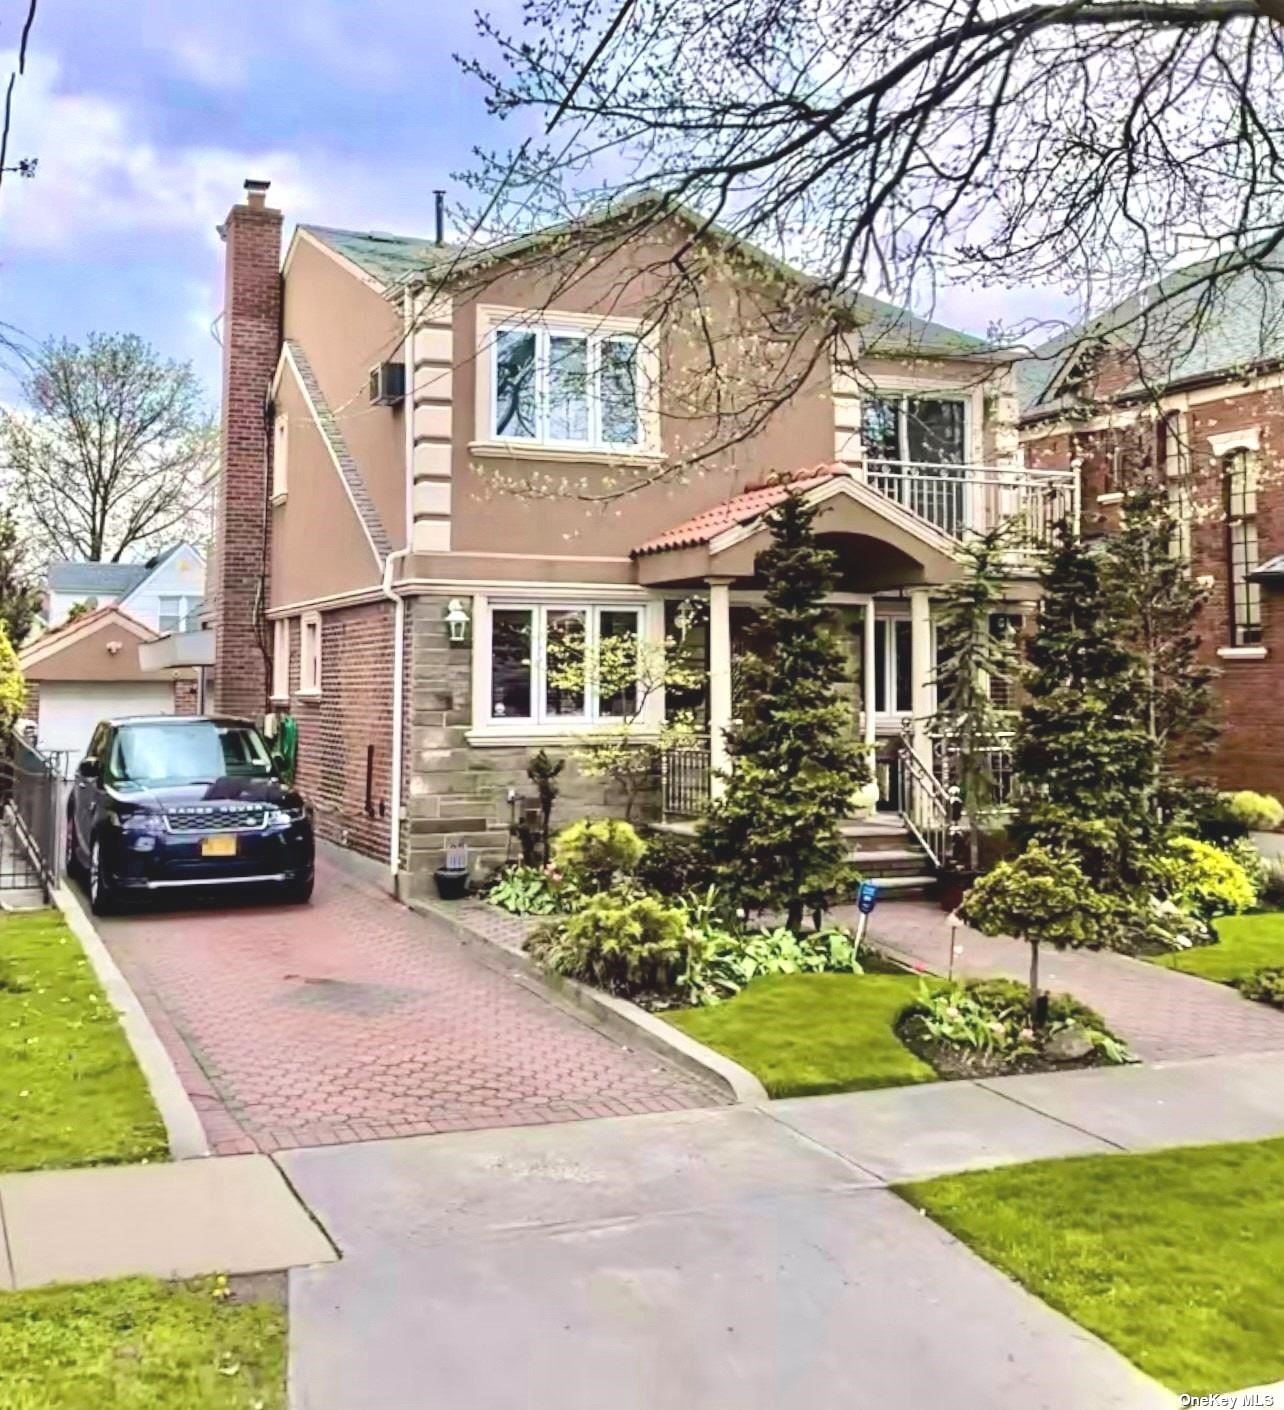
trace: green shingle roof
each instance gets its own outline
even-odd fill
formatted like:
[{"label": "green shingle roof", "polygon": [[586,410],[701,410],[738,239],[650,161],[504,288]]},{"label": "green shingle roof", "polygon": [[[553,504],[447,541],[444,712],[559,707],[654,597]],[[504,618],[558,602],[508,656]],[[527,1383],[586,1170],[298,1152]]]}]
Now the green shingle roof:
[{"label": "green shingle roof", "polygon": [[1216,271],[1216,259],[1181,269],[1098,317],[1044,344],[1015,368],[1022,416],[1035,416],[1061,409],[1070,402],[1057,383],[1082,349],[1097,343],[1135,350],[1147,375],[1114,394],[1120,396],[1236,371],[1284,357],[1284,267],[1242,269],[1210,281],[1208,276]]},{"label": "green shingle roof", "polygon": [[[299,227],[391,289],[419,275],[439,272],[451,266],[460,271],[475,264],[521,254],[532,246],[580,225],[591,224],[620,215],[632,207],[658,200],[654,193],[644,192],[614,207],[608,208],[580,222],[551,226],[520,237],[470,249],[421,238],[374,231],[355,231],[316,225]],[[852,303],[860,315],[859,332],[865,343],[888,355],[899,352],[941,356],[971,356],[984,354],[990,346],[982,339],[919,316],[871,295],[856,294]],[[726,230],[714,226],[715,233],[737,243],[769,263],[806,282],[809,277]],[[676,206],[672,213],[698,219],[693,213]]]}]

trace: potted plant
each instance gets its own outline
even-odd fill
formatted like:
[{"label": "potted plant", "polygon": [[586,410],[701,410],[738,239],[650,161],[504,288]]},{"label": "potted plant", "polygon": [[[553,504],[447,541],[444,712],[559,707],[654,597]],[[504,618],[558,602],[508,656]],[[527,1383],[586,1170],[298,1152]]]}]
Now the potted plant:
[{"label": "potted plant", "polygon": [[444,864],[435,870],[434,877],[439,897],[443,900],[454,900],[463,899],[467,894],[469,879],[469,871],[466,847],[447,847]]}]

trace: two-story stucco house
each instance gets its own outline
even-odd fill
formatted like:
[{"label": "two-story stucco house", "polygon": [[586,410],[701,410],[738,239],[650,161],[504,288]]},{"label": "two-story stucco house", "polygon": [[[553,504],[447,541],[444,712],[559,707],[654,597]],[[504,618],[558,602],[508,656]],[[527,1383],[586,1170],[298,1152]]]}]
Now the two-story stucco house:
[{"label": "two-story stucco house", "polygon": [[[857,334],[818,358],[809,382],[760,429],[684,476],[642,473],[645,484],[622,498],[513,493],[506,478],[593,486],[629,467],[653,472],[678,454],[684,427],[666,409],[663,382],[681,371],[682,348],[629,281],[627,248],[562,288],[498,248],[486,250],[484,279],[450,281],[459,253],[434,241],[300,225],[282,254],[282,214],[268,206],[263,182],[227,217],[222,484],[210,597],[217,642],[213,688],[219,709],[252,715],[287,710],[298,719],[300,783],[316,804],[321,835],[381,859],[403,888],[422,890],[451,843],[493,860],[509,847],[510,794],[531,795],[525,765],[538,747],[563,754],[586,732],[611,726],[620,702],[558,685],[546,667],[551,644],[627,635],[661,645],[683,601],[700,599],[709,685],[695,705],[706,736],[702,769],[683,771],[682,797],[657,797],[657,810],[690,812],[707,793],[732,713],[733,660],[741,626],[761,596],[754,568],[781,473],[824,506],[819,528],[842,562],[834,608],[850,648],[853,722],[879,756],[883,808],[920,808],[934,662],[933,592],[956,573],[959,536],[1019,512],[1043,526],[1076,507],[1074,474],[1026,471],[1020,465],[1011,365],[974,339],[873,300],[858,301]],[[559,817],[618,806],[603,785],[569,768]],[[1033,583],[1014,563],[1013,613],[1033,595]],[[662,691],[647,703],[657,730],[666,707]]]},{"label": "two-story stucco house", "polygon": [[205,589],[205,559],[191,543],[179,543],[144,562],[61,561],[49,565],[45,591],[46,629],[24,645],[19,658],[28,686],[27,716],[35,723],[38,745],[73,768],[99,719],[133,714],[190,713],[199,707],[200,679],[197,670],[149,659],[148,647],[195,629]]}]

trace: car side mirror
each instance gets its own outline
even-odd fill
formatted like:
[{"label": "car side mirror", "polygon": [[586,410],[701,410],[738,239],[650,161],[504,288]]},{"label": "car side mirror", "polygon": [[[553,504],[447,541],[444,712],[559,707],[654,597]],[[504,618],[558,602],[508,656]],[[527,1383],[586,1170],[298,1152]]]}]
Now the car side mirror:
[{"label": "car side mirror", "polygon": [[82,759],[77,771],[82,778],[89,779],[94,779],[99,777],[101,771],[99,761],[94,757],[90,756]]}]

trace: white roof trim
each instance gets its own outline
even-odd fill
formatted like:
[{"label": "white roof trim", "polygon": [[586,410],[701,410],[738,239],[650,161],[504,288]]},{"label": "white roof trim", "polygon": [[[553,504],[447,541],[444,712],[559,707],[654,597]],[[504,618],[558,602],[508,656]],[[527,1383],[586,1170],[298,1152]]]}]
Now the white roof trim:
[{"label": "white roof trim", "polygon": [[[854,476],[836,476],[831,480],[804,493],[803,498],[809,504],[820,504],[838,495],[846,495],[921,541],[927,547],[950,558],[957,557],[958,546],[954,540]],[[772,505],[750,521],[723,531],[710,541],[708,546],[711,557],[721,553],[764,530],[763,517],[777,506]]]},{"label": "white roof trim", "polygon": [[372,554],[376,568],[382,573],[384,561],[375,544],[365,520],[356,502],[346,476],[321,421],[319,412],[310,394],[287,341],[283,346],[282,355],[292,371],[295,382],[307,406],[319,436]]}]

